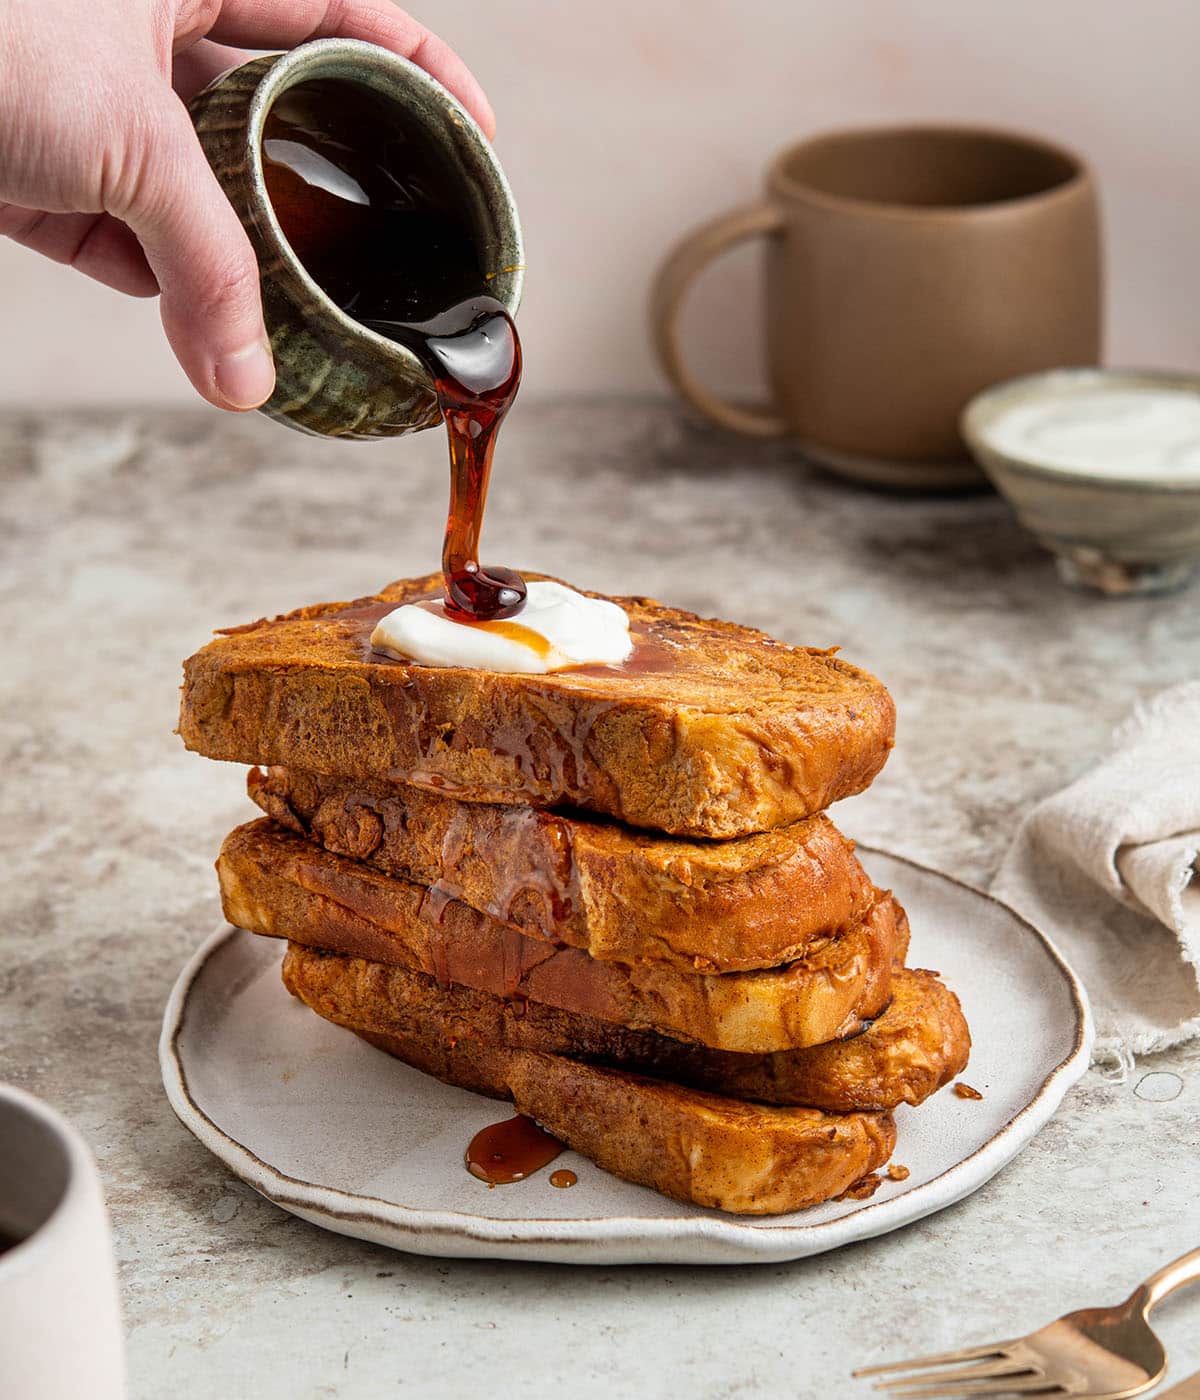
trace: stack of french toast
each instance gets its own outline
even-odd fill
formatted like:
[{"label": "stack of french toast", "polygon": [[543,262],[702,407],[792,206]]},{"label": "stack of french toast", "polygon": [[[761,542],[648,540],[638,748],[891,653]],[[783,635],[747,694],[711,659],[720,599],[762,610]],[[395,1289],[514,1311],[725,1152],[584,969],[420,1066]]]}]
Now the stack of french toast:
[{"label": "stack of french toast", "polygon": [[394,583],[370,599],[311,607],[224,633],[186,662],[180,732],[189,749],[251,766],[249,793],[266,815],[231,832],[217,862],[226,917],[245,930],[287,940],[283,983],[318,1014],[442,1081],[503,1099],[602,1168],[676,1198],[745,1215],[789,1212],[871,1186],[896,1147],[895,1108],[919,1104],[965,1066],[970,1038],[956,998],[934,972],[907,969],[908,921],[893,894],[877,888],[824,809],[869,785],[893,745],[894,705],[881,683],[828,651],[788,646],[746,627],[705,619],[640,598],[617,599],[629,616],[635,652],[627,663],[529,675],[418,666],[371,651],[374,624],[398,605],[439,594],[440,575]]}]

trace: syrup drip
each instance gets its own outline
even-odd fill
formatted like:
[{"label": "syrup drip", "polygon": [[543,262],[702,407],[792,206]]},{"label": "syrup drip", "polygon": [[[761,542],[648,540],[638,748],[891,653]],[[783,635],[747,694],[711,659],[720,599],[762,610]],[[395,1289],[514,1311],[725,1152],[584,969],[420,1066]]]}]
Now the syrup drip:
[{"label": "syrup drip", "polygon": [[549,1179],[552,1186],[557,1188],[564,1189],[574,1186],[578,1180],[576,1173],[570,1169],[562,1168],[552,1173]]},{"label": "syrup drip", "polygon": [[543,635],[520,623],[504,620],[494,620],[473,624],[484,630],[494,633],[525,647],[541,659],[549,658],[552,650],[551,644]]},{"label": "syrup drip", "polygon": [[516,327],[502,304],[486,294],[488,276],[479,259],[477,222],[448,163],[424,130],[404,125],[395,108],[364,89],[342,81],[319,81],[298,85],[281,96],[266,117],[262,149],[264,178],[280,228],[309,273],[340,308],[370,328],[411,350],[431,373],[448,435],[451,465],[450,502],[443,554],[446,611],[461,621],[484,621],[514,616],[525,603],[525,582],[513,570],[479,564],[479,544],[496,435],[520,385],[521,353]]},{"label": "syrup drip", "polygon": [[521,377],[521,350],[515,326],[501,302],[482,295],[455,306],[435,320],[417,325],[364,317],[365,325],[413,350],[432,373],[448,435],[451,465],[451,496],[442,558],[446,611],[461,621],[487,622],[514,617],[524,605],[527,587],[518,573],[500,566],[482,566],[478,561],[480,537],[497,433],[516,395]]},{"label": "syrup drip", "polygon": [[465,1161],[468,1171],[474,1176],[492,1186],[523,1180],[559,1156],[566,1148],[562,1142],[546,1133],[529,1118],[519,1115],[511,1119],[486,1127],[474,1136],[466,1150]]}]

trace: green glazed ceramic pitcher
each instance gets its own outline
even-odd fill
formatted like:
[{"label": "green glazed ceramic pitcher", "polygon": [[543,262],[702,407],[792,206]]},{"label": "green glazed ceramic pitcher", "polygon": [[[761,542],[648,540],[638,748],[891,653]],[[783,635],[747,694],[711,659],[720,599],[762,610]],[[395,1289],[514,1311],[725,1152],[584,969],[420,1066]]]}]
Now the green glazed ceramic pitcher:
[{"label": "green glazed ceramic pitcher", "polygon": [[287,425],[313,434],[361,439],[394,436],[441,423],[432,377],[411,350],[372,331],[339,308],[309,276],[282,233],[265,187],[261,146],[264,121],[274,101],[290,87],[322,78],[361,86],[395,106],[406,127],[418,122],[443,154],[447,169],[461,185],[464,209],[469,209],[489,292],[515,314],[523,282],[523,247],[518,215],[506,177],[484,134],[459,102],[421,68],[385,50],[362,42],[335,39],[312,42],[285,54],[260,57],[225,74],[194,98],[189,108],[205,153],[248,233],[260,265],[263,308],[277,372],[276,389],[261,411]]}]

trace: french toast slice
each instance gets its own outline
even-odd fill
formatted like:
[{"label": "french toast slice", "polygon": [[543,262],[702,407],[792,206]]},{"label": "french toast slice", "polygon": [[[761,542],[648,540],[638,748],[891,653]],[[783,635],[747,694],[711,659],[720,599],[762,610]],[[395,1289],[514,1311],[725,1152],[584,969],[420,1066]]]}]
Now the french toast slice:
[{"label": "french toast slice", "polygon": [[[885,1164],[896,1146],[896,1129],[891,1114],[827,1114],[809,1108],[782,1108],[748,1103],[557,1056],[505,1050],[505,1082],[517,1109],[605,1170],[679,1200],[742,1215],[777,1215],[802,1210],[836,1197]],[[411,1046],[405,1037],[388,1049],[407,1059]]]},{"label": "french toast slice", "polygon": [[896,1129],[890,1113],[827,1114],[815,1109],[752,1104],[561,1056],[489,1043],[475,1037],[448,1038],[437,1028],[425,1030],[410,1026],[384,1035],[359,1030],[361,1037],[410,1065],[449,1084],[513,1102],[515,1108],[606,1171],[679,1200],[738,1214],[781,1214],[804,1209],[837,1196],[885,1163],[895,1147]]},{"label": "french toast slice", "polygon": [[894,973],[892,1003],[869,1027],[852,1038],[810,1048],[758,1056],[716,1051],[533,1002],[521,1005],[461,985],[439,986],[433,978],[405,969],[290,943],[283,962],[282,979],[289,990],[326,1020],[378,1037],[414,1035],[459,1042],[467,1040],[597,1062],[738,1099],[787,1106],[806,1106],[830,1112],[887,1111],[903,1103],[916,1106],[964,1069],[971,1040],[956,997],[933,972],[903,969]]},{"label": "french toast slice", "polygon": [[602,961],[665,962],[690,971],[727,972],[773,967],[803,956],[815,940],[860,923],[875,901],[875,891],[850,842],[822,815],[764,833],[718,842],[662,837],[613,823],[523,807],[467,803],[405,785],[385,784],[275,767],[248,773],[249,796],[273,819],[338,854],[368,862],[385,873],[438,889],[530,936],[581,948]]},{"label": "french toast slice", "polygon": [[837,1197],[887,1162],[896,1145],[896,1126],[890,1113],[825,1114],[817,1110],[751,1104],[555,1055],[495,1047],[467,1040],[455,1046],[409,1032],[381,1037],[366,1032],[361,1037],[408,1064],[450,1084],[512,1101],[518,1111],[608,1172],[681,1201],[740,1215],[776,1215],[799,1211]]},{"label": "french toast slice", "polygon": [[816,945],[805,959],[768,970],[721,974],[686,973],[665,964],[624,964],[593,959],[585,951],[528,937],[457,900],[329,852],[263,818],[235,829],[225,840],[217,865],[226,918],[250,931],[404,967],[501,996],[550,1005],[732,1051],[760,1054],[819,1043],[851,1033],[882,1010],[890,998],[893,965],[902,963],[908,940],[907,920],[890,895],[881,895],[863,922]]},{"label": "french toast slice", "polygon": [[578,807],[672,835],[730,838],[801,820],[866,787],[882,767],[894,740],[894,705],[882,683],[827,651],[785,645],[756,630],[675,610],[644,598],[617,598],[630,617],[636,652],[623,666],[588,666],[546,675],[500,674],[464,668],[431,668],[372,653],[369,638],[379,618],[398,605],[440,595],[440,574],[392,583],[372,598],[318,605],[228,631],[185,661],[179,732],[188,748],[215,759],[290,766],[343,777],[413,783],[471,801]]}]

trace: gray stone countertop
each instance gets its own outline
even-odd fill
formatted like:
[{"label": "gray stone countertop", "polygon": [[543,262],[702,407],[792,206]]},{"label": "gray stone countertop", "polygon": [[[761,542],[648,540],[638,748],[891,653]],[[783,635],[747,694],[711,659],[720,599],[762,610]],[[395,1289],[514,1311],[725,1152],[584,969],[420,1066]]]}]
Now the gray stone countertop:
[{"label": "gray stone countertop", "polygon": [[[322,1231],[277,1210],[235,1179],[175,1121],[160,1088],[155,1045],[163,1004],[182,962],[219,919],[212,861],[225,830],[250,813],[238,770],[187,754],[173,735],[179,662],[216,628],[321,599],[360,596],[390,578],[436,567],[446,492],[441,434],[370,446],[311,441],[267,423],[197,410],[0,416],[3,518],[3,919],[0,923],[0,1076],[47,1098],[80,1125],[98,1156],[116,1231],[134,1398],[279,1400],[333,1396],[679,1396],[871,1394],[846,1376],[855,1364],[1018,1333],[1072,1306],[1115,1300],[1166,1259],[1199,1241],[1200,1046],[1145,1061],[1121,1084],[1092,1070],[1030,1147],[985,1188],[950,1210],[877,1240],[785,1267],[601,1269],[443,1260],[402,1255]],[[1067,591],[997,498],[905,499],[867,493],[812,474],[785,448],[747,446],[693,427],[658,401],[614,400],[524,406],[502,441],[484,557],[544,570],[603,591],[644,593],[763,627],[792,642],[835,644],[890,683],[900,714],[898,749],[871,792],[837,809],[843,828],[978,883],[988,882],[1021,812],[1090,764],[1136,698],[1198,671],[1200,623],[1196,589],[1159,600],[1108,601]],[[1176,1296],[1157,1315],[1178,1375],[1200,1364],[1200,1295]]]}]

